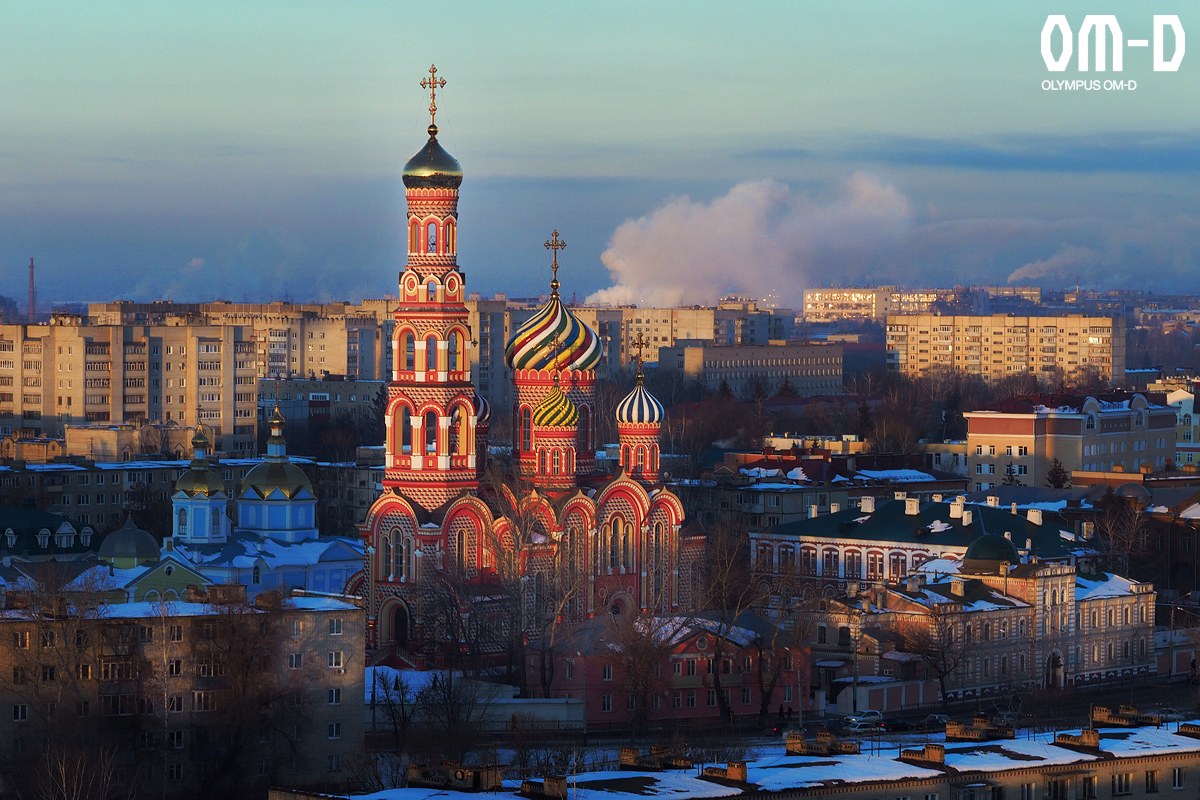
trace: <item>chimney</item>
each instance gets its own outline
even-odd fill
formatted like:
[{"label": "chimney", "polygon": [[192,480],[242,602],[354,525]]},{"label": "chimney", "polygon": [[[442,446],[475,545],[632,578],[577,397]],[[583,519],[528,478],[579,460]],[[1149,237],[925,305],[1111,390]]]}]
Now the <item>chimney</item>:
[{"label": "chimney", "polygon": [[869,514],[874,513],[876,509],[875,504],[875,498],[872,496],[863,496],[860,500],[860,510],[864,513]]},{"label": "chimney", "polygon": [[932,501],[936,503],[941,503],[943,500],[943,495],[940,493],[934,493],[931,497]]},{"label": "chimney", "polygon": [[1032,539],[1028,538],[1025,541],[1025,549],[1031,553],[1033,549],[1032,544]]},{"label": "chimney", "polygon": [[1042,510],[1038,509],[1029,509],[1027,513],[1027,518],[1030,523],[1040,526],[1042,525]]},{"label": "chimney", "polygon": [[919,581],[917,575],[909,575],[906,580],[907,586],[907,591],[910,593],[916,593],[919,589]]},{"label": "chimney", "polygon": [[986,504],[991,507],[995,508],[999,508],[999,497],[995,495],[988,495],[986,498]]},{"label": "chimney", "polygon": [[34,260],[31,256],[29,267],[28,307],[28,323],[32,325],[35,321],[35,293],[34,270]]},{"label": "chimney", "polygon": [[1012,540],[1012,535],[1010,531],[1006,531],[1004,534],[1005,539],[1011,542]]},{"label": "chimney", "polygon": [[965,582],[962,578],[954,577],[951,582],[951,591],[953,596],[963,597],[965,593]]},{"label": "chimney", "polygon": [[848,581],[846,585],[846,593],[848,598],[857,598],[859,591],[859,583],[856,581]]},{"label": "chimney", "polygon": [[958,495],[957,497],[956,495],[956,502],[960,503],[961,504],[965,504],[966,500],[966,496],[962,495]]},{"label": "chimney", "polygon": [[962,523],[964,527],[971,527],[973,520],[973,511],[968,509],[964,509],[962,513]]},{"label": "chimney", "polygon": [[914,516],[919,514],[919,498],[905,498],[905,515]]},{"label": "chimney", "polygon": [[907,496],[906,491],[894,491],[894,500],[905,500]]},{"label": "chimney", "polygon": [[810,519],[818,517],[818,505],[809,505],[808,510],[809,510],[808,517]]},{"label": "chimney", "polygon": [[834,502],[830,502],[830,514],[837,513],[841,510],[840,503]]},{"label": "chimney", "polygon": [[950,503],[950,517],[953,519],[961,518],[964,510],[964,505],[960,500]]},{"label": "chimney", "polygon": [[1011,505],[1011,513],[1015,515],[1018,514],[1018,510],[1017,503],[1013,502]]}]

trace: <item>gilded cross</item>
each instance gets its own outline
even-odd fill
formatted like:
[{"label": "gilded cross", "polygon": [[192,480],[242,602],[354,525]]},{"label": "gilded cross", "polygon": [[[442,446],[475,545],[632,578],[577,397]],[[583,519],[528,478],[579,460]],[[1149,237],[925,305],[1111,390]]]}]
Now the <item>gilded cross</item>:
[{"label": "gilded cross", "polygon": [[649,342],[644,339],[642,332],[638,331],[637,339],[631,342],[631,345],[637,348],[637,372],[636,377],[640,382],[643,376],[642,367],[643,360],[642,355],[643,348],[648,346]]},{"label": "gilded cross", "polygon": [[559,283],[557,280],[557,272],[558,268],[557,259],[557,254],[559,250],[564,249],[567,245],[566,241],[559,238],[558,231],[555,229],[552,234],[552,239],[545,242],[544,246],[553,251],[552,267],[553,275],[551,285],[553,295],[557,296],[559,287]]},{"label": "gilded cross", "polygon": [[429,111],[431,115],[431,127],[434,127],[437,108],[436,103],[436,89],[443,88],[446,84],[445,78],[436,78],[437,69],[435,65],[431,65],[429,69],[430,77],[422,79],[420,87],[429,89],[431,100]]}]

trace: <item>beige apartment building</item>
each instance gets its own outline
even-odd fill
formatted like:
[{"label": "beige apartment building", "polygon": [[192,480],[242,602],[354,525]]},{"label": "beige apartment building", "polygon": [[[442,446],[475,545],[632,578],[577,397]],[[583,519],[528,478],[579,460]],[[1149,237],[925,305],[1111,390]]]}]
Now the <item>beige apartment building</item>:
[{"label": "beige apartment building", "polygon": [[158,420],[192,426],[200,421],[211,429],[216,450],[235,453],[254,453],[259,345],[252,330],[235,325],[96,325],[81,317],[55,317],[51,325],[0,325],[0,424],[63,438],[66,426],[111,422],[137,424]]},{"label": "beige apartment building", "polygon": [[889,370],[915,377],[937,368],[967,371],[992,381],[1018,373],[1059,374],[1068,382],[1096,371],[1115,385],[1123,384],[1125,371],[1125,322],[1123,318],[1093,317],[1078,315],[1051,317],[923,315],[891,315],[887,317],[887,364]]},{"label": "beige apartment building", "polygon": [[969,477],[980,491],[1004,482],[1011,466],[1012,478],[1023,486],[1047,486],[1047,471],[1056,457],[1067,471],[1137,472],[1143,467],[1161,471],[1174,458],[1176,447],[1176,409],[1152,404],[1144,394],[1100,393],[1094,396],[1060,395],[1013,398],[988,405],[985,409],[964,414],[968,424],[967,452]]},{"label": "beige apartment building", "polygon": [[229,326],[243,328],[246,340],[255,342],[254,364],[259,377],[299,375],[321,377],[324,373],[379,380],[387,368],[385,338],[381,318],[387,318],[386,300],[360,306],[343,303],[312,305],[295,305],[285,302],[259,303],[232,303],[223,301],[199,304],[165,302],[145,303],[122,302],[89,304],[89,322],[100,325],[135,325],[170,326],[184,325]]},{"label": "beige apartment building", "polygon": [[720,346],[686,345],[660,349],[659,371],[678,371],[688,378],[702,381],[709,390],[717,390],[724,381],[735,395],[742,396],[749,394],[760,380],[769,393],[778,389],[786,379],[800,396],[840,393],[842,385],[842,349],[841,345],[776,342],[760,346]]}]

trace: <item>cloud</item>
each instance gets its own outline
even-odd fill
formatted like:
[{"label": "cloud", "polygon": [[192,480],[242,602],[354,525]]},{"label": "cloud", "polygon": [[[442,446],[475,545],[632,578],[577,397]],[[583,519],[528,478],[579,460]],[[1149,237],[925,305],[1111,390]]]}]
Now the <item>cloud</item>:
[{"label": "cloud", "polygon": [[601,258],[615,284],[589,296],[588,302],[666,306],[709,302],[729,292],[743,292],[759,297],[772,293],[789,296],[820,279],[824,267],[855,265],[872,259],[879,250],[900,241],[913,218],[907,199],[893,187],[868,174],[856,173],[844,185],[836,198],[823,204],[794,193],[785,185],[769,180],[741,183],[709,204],[695,202],[684,196],[674,197],[647,216],[620,224]]},{"label": "cloud", "polygon": [[188,266],[192,268],[197,268],[205,266],[205,259],[196,257],[189,260]]}]

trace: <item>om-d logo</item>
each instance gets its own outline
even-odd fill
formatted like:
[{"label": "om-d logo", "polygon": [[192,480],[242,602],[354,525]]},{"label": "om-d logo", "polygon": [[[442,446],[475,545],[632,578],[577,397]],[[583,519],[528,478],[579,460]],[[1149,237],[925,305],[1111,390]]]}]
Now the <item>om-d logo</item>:
[{"label": "om-d logo", "polygon": [[[1102,72],[1107,69],[1108,59],[1107,41],[1112,38],[1112,70],[1118,72],[1123,70],[1124,47],[1145,48],[1150,47],[1150,41],[1145,39],[1125,39],[1115,15],[1086,15],[1078,32],[1078,72],[1088,72],[1090,67],[1090,43],[1095,42],[1095,69]],[[1157,72],[1174,72],[1178,70],[1185,53],[1185,33],[1177,15],[1153,15],[1153,70]],[[1049,15],[1041,32],[1041,52],[1047,68],[1051,72],[1065,72],[1076,50],[1070,25],[1065,15]],[[1165,30],[1169,27],[1173,33],[1174,50],[1169,61],[1165,57]],[[1053,48],[1053,35],[1056,30],[1062,35],[1062,48],[1056,58]]]}]

